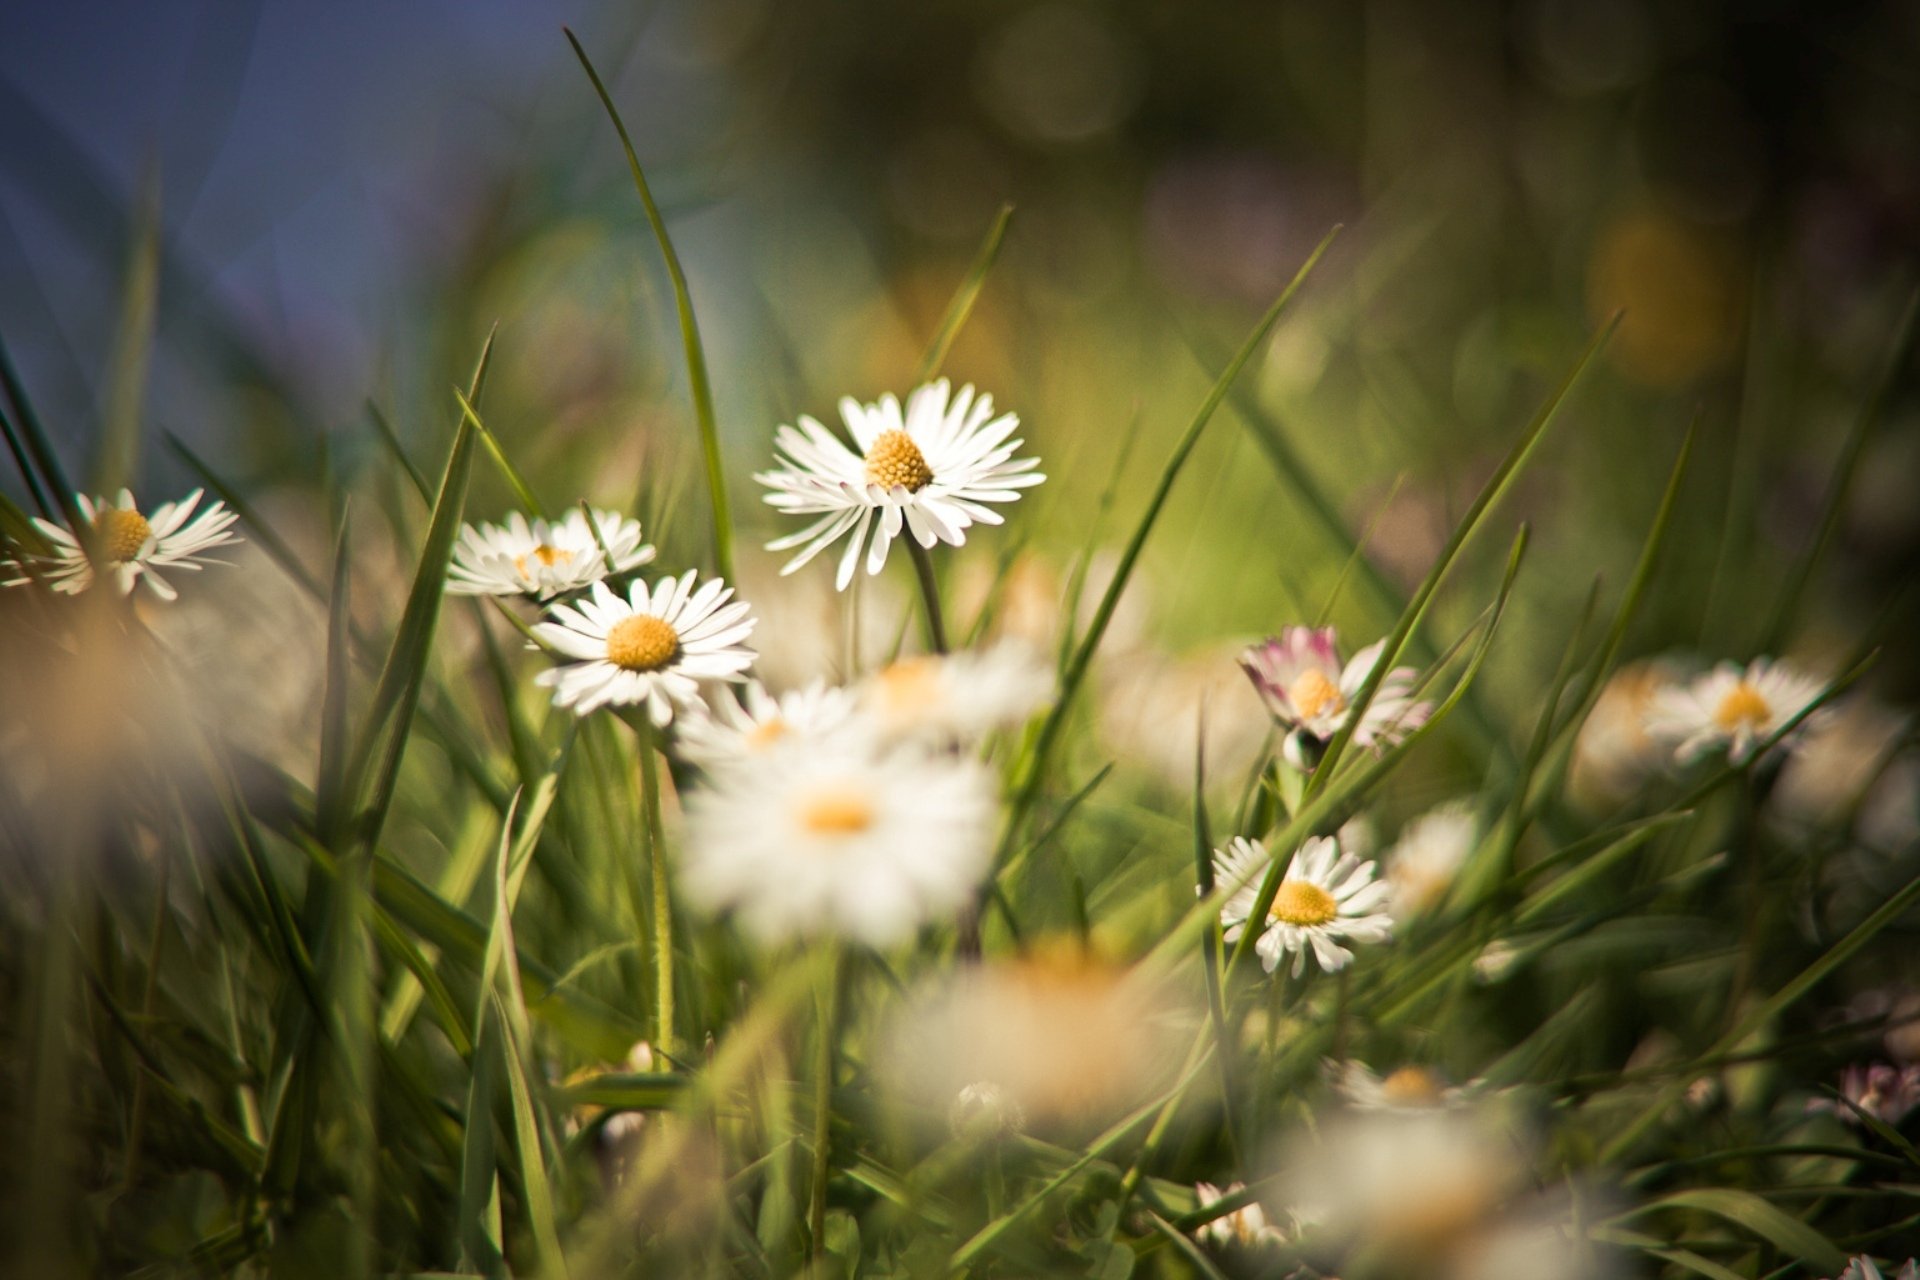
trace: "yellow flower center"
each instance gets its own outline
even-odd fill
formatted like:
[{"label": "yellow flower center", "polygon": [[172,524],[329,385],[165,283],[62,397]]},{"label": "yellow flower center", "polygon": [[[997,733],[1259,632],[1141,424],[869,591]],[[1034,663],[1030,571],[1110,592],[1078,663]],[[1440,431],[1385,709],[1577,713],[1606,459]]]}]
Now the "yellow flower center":
[{"label": "yellow flower center", "polygon": [[797,815],[803,829],[817,836],[847,836],[860,834],[872,826],[875,816],[873,806],[865,796],[848,788],[833,788],[820,791],[802,800]]},{"label": "yellow flower center", "polygon": [[679,637],[673,627],[659,618],[644,614],[636,614],[620,621],[609,630],[606,639],[607,660],[628,671],[646,672],[659,670],[667,665],[679,651]]},{"label": "yellow flower center", "polygon": [[94,530],[102,554],[111,562],[121,563],[133,561],[152,533],[147,519],[136,510],[130,509],[106,508],[99,512],[94,523]]},{"label": "yellow flower center", "polygon": [[1430,1105],[1439,1101],[1442,1095],[1442,1087],[1434,1073],[1422,1067],[1406,1066],[1391,1073],[1381,1081],[1382,1094],[1388,1102],[1403,1105]]},{"label": "yellow flower center", "polygon": [[524,580],[531,577],[528,566],[529,559],[537,560],[542,566],[550,568],[557,563],[570,562],[573,557],[573,551],[556,548],[547,544],[541,544],[528,554],[514,557],[514,563],[517,571]]},{"label": "yellow flower center", "polygon": [[1269,911],[1270,919],[1297,926],[1314,926],[1326,924],[1334,919],[1338,913],[1338,903],[1326,889],[1307,881],[1288,879],[1280,885]]},{"label": "yellow flower center", "polygon": [[1302,719],[1313,719],[1328,711],[1339,712],[1345,704],[1339,688],[1317,669],[1309,668],[1296,678],[1287,692],[1288,700]]},{"label": "yellow flower center", "polygon": [[1771,710],[1764,696],[1749,682],[1742,680],[1723,697],[1714,714],[1715,724],[1724,731],[1731,733],[1744,726],[1758,732],[1770,718]]},{"label": "yellow flower center", "polygon": [[785,737],[788,731],[788,726],[782,717],[775,716],[756,725],[745,733],[744,738],[747,745],[753,749],[763,749]]},{"label": "yellow flower center", "polygon": [[939,701],[938,660],[927,657],[914,657],[896,661],[880,671],[875,678],[877,698],[883,710],[890,715],[905,715],[924,708]]},{"label": "yellow flower center", "polygon": [[865,457],[867,479],[885,489],[903,487],[910,492],[917,492],[932,482],[934,477],[920,449],[908,434],[901,430],[887,430],[877,437]]}]

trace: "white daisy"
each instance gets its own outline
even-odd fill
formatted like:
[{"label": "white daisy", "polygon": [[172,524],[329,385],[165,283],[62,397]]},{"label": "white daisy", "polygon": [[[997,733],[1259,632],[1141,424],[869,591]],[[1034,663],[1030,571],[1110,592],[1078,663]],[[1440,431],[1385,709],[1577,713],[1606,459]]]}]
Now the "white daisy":
[{"label": "white daisy", "polygon": [[1847,1267],[1836,1280],[1920,1280],[1920,1262],[1910,1258],[1892,1277],[1887,1277],[1870,1257],[1863,1255],[1852,1258]]},{"label": "white daisy", "polygon": [[193,513],[204,492],[197,488],[179,502],[162,504],[147,516],[139,511],[129,490],[122,488],[114,501],[76,494],[77,502],[91,527],[85,544],[71,531],[45,519],[35,518],[32,523],[52,543],[52,555],[35,558],[46,568],[38,573],[9,579],[1,585],[20,585],[37,577],[44,578],[55,591],[74,595],[93,585],[96,561],[110,575],[121,595],[129,594],[141,578],[160,599],[174,601],[179,593],[158,573],[161,568],[197,571],[210,561],[200,554],[213,547],[241,541],[230,529],[239,517],[217,500],[197,515]]},{"label": "white daisy", "polygon": [[1387,858],[1385,878],[1393,888],[1392,913],[1397,919],[1407,919],[1437,904],[1445,895],[1478,838],[1478,822],[1470,806],[1464,802],[1454,802],[1437,807],[1408,824]]},{"label": "white daisy", "polygon": [[[1780,661],[1761,656],[1744,667],[1725,661],[1687,684],[1666,687],[1655,692],[1647,712],[1647,731],[1674,746],[1675,758],[1684,765],[1724,746],[1732,763],[1739,764],[1751,756],[1758,744],[1803,710],[1822,692],[1825,684]],[[1792,740],[1821,716],[1817,713],[1788,736]]]},{"label": "white daisy", "polygon": [[446,587],[451,594],[527,595],[545,599],[590,585],[611,574],[623,573],[654,560],[655,548],[642,542],[641,523],[608,510],[594,510],[592,526],[578,507],[557,523],[538,518],[530,523],[519,511],[511,514],[504,524],[463,525],[455,546]]},{"label": "white daisy", "polygon": [[[1391,885],[1375,879],[1376,863],[1342,851],[1336,838],[1318,837],[1307,840],[1294,858],[1276,892],[1255,947],[1267,972],[1273,972],[1286,952],[1294,953],[1293,977],[1303,974],[1309,947],[1323,971],[1336,972],[1350,962],[1353,952],[1340,944],[1343,940],[1364,943],[1383,942],[1391,936],[1393,918],[1380,909],[1391,892]],[[1230,894],[1220,912],[1226,941],[1236,941],[1244,927],[1271,859],[1264,845],[1237,836],[1225,850],[1215,850],[1215,884]]]},{"label": "white daisy", "polygon": [[1020,490],[1043,482],[1036,458],[1014,459],[1022,440],[1009,438],[1019,425],[1014,414],[994,415],[991,395],[976,395],[970,384],[951,396],[945,378],[912,391],[904,410],[892,393],[869,405],[843,397],[840,412],[859,452],[851,450],[818,421],[802,414],[798,428],[782,425],[775,434],[782,466],[754,477],[772,490],[765,502],[785,512],[821,517],[801,531],[768,543],[768,550],[802,549],[781,571],[793,572],[844,535],[852,534],[836,573],[836,588],[844,590],[852,579],[864,543],[868,574],[878,574],[892,541],[906,528],[923,548],[941,541],[958,547],[973,523],[1000,524],[1003,518],[984,504],[1014,501]]},{"label": "white daisy", "polygon": [[1003,643],[992,648],[951,654],[914,656],[896,661],[867,678],[860,690],[862,708],[872,714],[883,732],[896,737],[916,737],[947,741],[976,741],[996,729],[1017,727],[1029,720],[1054,693],[1054,671],[1031,650],[1019,643]]},{"label": "white daisy", "polygon": [[1449,1086],[1441,1076],[1429,1068],[1415,1065],[1404,1066],[1382,1077],[1360,1061],[1349,1060],[1343,1063],[1327,1063],[1328,1071],[1334,1089],[1350,1106],[1362,1111],[1399,1111],[1458,1106],[1468,1100],[1472,1086]]},{"label": "white daisy", "polygon": [[733,910],[745,930],[767,943],[805,935],[832,934],[880,947],[907,939],[920,924],[955,913],[968,903],[989,867],[997,805],[993,777],[975,761],[910,752],[878,752],[858,736],[821,742],[788,742],[737,763],[688,801],[688,839],[680,868],[688,900],[713,911]]},{"label": "white daisy", "polygon": [[[1349,721],[1352,702],[1382,657],[1384,639],[1359,651],[1343,667],[1339,659],[1335,628],[1290,627],[1241,653],[1240,663],[1276,721],[1289,732],[1284,747],[1289,762],[1306,771],[1317,763],[1320,750]],[[1351,740],[1358,746],[1379,750],[1396,743],[1424,723],[1433,710],[1429,702],[1413,700],[1411,693],[1417,674],[1410,666],[1392,669],[1382,680]]]},{"label": "white daisy", "polygon": [[652,723],[661,727],[672,721],[676,709],[698,701],[700,680],[737,680],[756,656],[742,644],[756,625],[744,602],[726,603],[733,592],[719,579],[710,579],[695,590],[696,573],[690,570],[678,578],[662,577],[650,593],[643,580],[635,579],[624,600],[601,582],[593,582],[590,597],[552,606],[547,619],[531,627],[536,638],[576,662],[540,673],[535,682],[555,687],[554,703],[584,715],[606,704],[646,704]]},{"label": "white daisy", "polygon": [[[1251,1248],[1270,1243],[1285,1243],[1286,1234],[1269,1222],[1259,1200],[1250,1200],[1244,1205],[1206,1223],[1195,1232],[1197,1238],[1205,1243]],[[1245,1183],[1233,1182],[1223,1189],[1207,1182],[1200,1182],[1195,1185],[1197,1209],[1204,1211],[1222,1200],[1245,1191]]]},{"label": "white daisy", "polygon": [[847,725],[856,713],[856,700],[853,692],[816,679],[810,686],[775,697],[757,680],[746,681],[740,697],[724,687],[715,694],[707,713],[690,715],[681,722],[677,744],[684,757],[709,769],[751,757],[794,735],[810,741]]}]

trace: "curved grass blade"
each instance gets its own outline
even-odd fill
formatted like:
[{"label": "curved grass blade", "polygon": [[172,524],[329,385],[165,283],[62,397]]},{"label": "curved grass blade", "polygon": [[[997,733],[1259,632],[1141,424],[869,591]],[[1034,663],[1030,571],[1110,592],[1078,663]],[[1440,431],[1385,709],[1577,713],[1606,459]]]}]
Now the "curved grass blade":
[{"label": "curved grass blade", "polygon": [[1848,1257],[1826,1236],[1753,1193],[1729,1188],[1698,1188],[1671,1193],[1639,1206],[1614,1221],[1624,1221],[1664,1209],[1694,1210],[1711,1214],[1744,1229],[1825,1273],[1837,1273],[1847,1266]]},{"label": "curved grass blade", "polygon": [[917,386],[932,380],[942,367],[954,341],[975,306],[986,279],[999,253],[1015,207],[1008,203],[1001,206],[977,254],[950,303],[934,339],[923,356],[915,372],[913,383]]},{"label": "curved grass blade", "polygon": [[158,173],[149,172],[133,219],[121,299],[121,312],[108,371],[102,427],[94,472],[95,492],[111,494],[131,481],[137,466],[141,411],[152,352],[159,280],[160,201]]},{"label": "curved grass blade", "polygon": [[546,511],[523,476],[507,457],[498,440],[486,425],[466,396],[455,387],[454,393],[460,405],[463,418],[471,423],[525,510],[531,515],[544,518]]},{"label": "curved grass blade", "polygon": [[[80,536],[87,528],[84,516],[76,500],[76,493],[14,367],[4,339],[0,337],[0,387],[12,412],[15,426],[24,438],[21,442],[47,486],[53,490],[52,501],[71,530]],[[14,447],[13,432],[9,430],[9,445]],[[36,500],[46,503],[35,490]],[[33,478],[26,476],[31,487]]]},{"label": "curved grass blade", "polygon": [[690,390],[706,468],[713,523],[714,551],[717,576],[733,581],[732,528],[712,394],[703,348],[685,275],[622,118],[582,45],[570,29],[562,28],[619,136],[633,181],[668,270],[674,296],[689,375]]}]

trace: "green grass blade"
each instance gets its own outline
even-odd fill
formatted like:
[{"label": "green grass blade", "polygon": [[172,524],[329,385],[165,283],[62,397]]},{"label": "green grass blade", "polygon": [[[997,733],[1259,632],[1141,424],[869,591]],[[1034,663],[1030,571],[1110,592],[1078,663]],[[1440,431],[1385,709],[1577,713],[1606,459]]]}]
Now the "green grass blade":
[{"label": "green grass blade", "polygon": [[3,338],[0,338],[0,387],[12,412],[14,425],[23,436],[26,450],[45,483],[53,491],[51,499],[70,529],[81,535],[88,526],[76,500],[76,493],[14,367]]},{"label": "green grass blade", "polygon": [[1621,1221],[1666,1209],[1691,1210],[1708,1213],[1741,1227],[1821,1271],[1836,1274],[1847,1266],[1848,1256],[1824,1235],[1751,1192],[1728,1188],[1701,1188],[1674,1192],[1643,1204],[1622,1217]]},{"label": "green grass blade", "polygon": [[134,217],[121,300],[121,311],[106,382],[103,422],[94,473],[95,492],[109,494],[130,483],[137,469],[142,404],[149,373],[156,314],[159,277],[160,202],[158,176],[150,172]]},{"label": "green grass blade", "polygon": [[351,658],[350,558],[349,554],[350,510],[343,509],[336,541],[331,589],[328,601],[325,679],[322,699],[319,768],[315,791],[316,826],[322,844],[336,853],[344,852],[341,839],[350,825],[350,800],[346,788],[347,764],[351,732],[348,720],[348,705]]},{"label": "green grass blade", "polygon": [[377,435],[389,453],[405,472],[415,491],[426,504],[431,505],[434,496],[429,479],[419,469],[405,449],[390,421],[377,405],[368,400],[365,408]]},{"label": "green grass blade", "polygon": [[692,398],[706,471],[713,521],[714,551],[717,575],[729,581],[733,581],[732,531],[716,418],[704,352],[685,275],[622,118],[586,52],[571,30],[562,28],[618,134],[639,198],[668,270],[677,309]]},{"label": "green grass blade", "polygon": [[916,369],[913,381],[915,386],[928,382],[937,376],[958,334],[974,308],[986,279],[998,256],[1014,210],[1012,204],[1002,204],[965,277],[949,304],[934,338]]},{"label": "green grass blade", "polygon": [[[508,1082],[523,1196],[535,1245],[536,1275],[569,1275],[565,1254],[560,1245],[552,1191],[546,1167],[541,1133],[536,1117],[524,1063],[524,1046],[510,1029],[500,1045]],[[513,1021],[507,1010],[510,1002],[496,993],[491,997],[502,1027]]]},{"label": "green grass blade", "polygon": [[1026,759],[1026,767],[1007,820],[998,862],[1004,862],[1008,846],[1041,787],[1052,750],[1065,726],[1067,715],[1129,580],[1143,548],[1186,461],[1231,385],[1270,333],[1275,323],[1339,232],[1337,225],[1322,239],[1284,291],[1262,317],[1207,394],[1162,469],[1152,495],[1121,556],[1113,576],[1077,649],[1063,672],[1059,690]]},{"label": "green grass blade", "polygon": [[507,457],[500,443],[484,422],[468,399],[456,388],[454,393],[460,405],[464,419],[472,425],[525,510],[531,515],[544,518],[546,511],[523,476]]}]

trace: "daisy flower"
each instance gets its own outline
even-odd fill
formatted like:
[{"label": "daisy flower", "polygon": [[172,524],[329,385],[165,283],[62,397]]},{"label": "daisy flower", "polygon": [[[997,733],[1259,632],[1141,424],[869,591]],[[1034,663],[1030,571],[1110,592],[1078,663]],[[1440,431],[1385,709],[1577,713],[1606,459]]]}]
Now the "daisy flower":
[{"label": "daisy flower", "polygon": [[[1335,628],[1291,627],[1243,652],[1239,661],[1275,720],[1289,733],[1284,747],[1288,761],[1304,771],[1316,764],[1320,750],[1349,721],[1352,702],[1382,657],[1384,639],[1359,651],[1343,666],[1339,660]],[[1392,669],[1382,680],[1352,736],[1354,744],[1379,751],[1395,743],[1425,722],[1433,709],[1429,702],[1413,700],[1411,692],[1417,673],[1408,666]]]},{"label": "daisy flower", "polygon": [[[1322,970],[1334,973],[1350,962],[1353,953],[1340,942],[1380,943],[1390,937],[1393,921],[1381,908],[1391,892],[1391,885],[1375,879],[1376,863],[1342,851],[1336,838],[1318,837],[1307,840],[1294,858],[1276,892],[1255,946],[1266,972],[1273,973],[1285,953],[1294,953],[1293,977],[1303,974],[1309,947]],[[1236,941],[1245,927],[1271,856],[1261,843],[1237,837],[1224,850],[1215,850],[1215,882],[1223,888],[1234,886],[1220,913],[1226,941]]]},{"label": "daisy flower", "polygon": [[1467,1101],[1471,1086],[1449,1086],[1441,1076],[1429,1068],[1415,1065],[1404,1066],[1382,1077],[1362,1062],[1350,1060],[1343,1063],[1328,1063],[1328,1071],[1334,1090],[1353,1108],[1364,1111],[1396,1111],[1458,1106]]},{"label": "daisy flower", "polygon": [[635,579],[623,600],[602,582],[593,582],[590,596],[572,604],[554,604],[545,620],[531,627],[535,637],[574,662],[539,674],[535,682],[555,688],[554,705],[571,708],[580,716],[609,704],[645,704],[653,724],[663,727],[672,721],[676,710],[699,701],[698,680],[737,680],[756,656],[742,644],[756,625],[744,602],[727,603],[733,591],[715,577],[695,589],[696,573],[691,570],[678,578],[662,577],[650,593],[643,580]]},{"label": "daisy flower", "polygon": [[[1216,1245],[1236,1245],[1243,1248],[1251,1248],[1270,1243],[1284,1243],[1287,1238],[1284,1232],[1269,1222],[1258,1200],[1250,1200],[1244,1205],[1210,1221],[1198,1228],[1195,1234],[1200,1241]],[[1246,1190],[1245,1183],[1233,1182],[1223,1189],[1207,1182],[1195,1184],[1197,1209],[1204,1211],[1230,1196],[1238,1195]]]},{"label": "daisy flower", "polygon": [[1465,802],[1454,802],[1435,808],[1407,825],[1388,857],[1385,878],[1393,888],[1392,912],[1396,918],[1406,919],[1437,904],[1447,892],[1477,840],[1478,822],[1471,808]]},{"label": "daisy flower", "polygon": [[1861,1255],[1851,1259],[1847,1267],[1836,1280],[1920,1280],[1920,1262],[1910,1258],[1892,1277],[1886,1276],[1869,1256]]},{"label": "daisy flower", "polygon": [[504,524],[463,525],[454,549],[447,584],[448,593],[475,595],[528,595],[544,599],[588,586],[611,574],[623,573],[654,560],[655,548],[643,543],[640,522],[606,510],[595,510],[591,527],[584,512],[576,508],[561,521],[529,520],[519,512],[512,513]]},{"label": "daisy flower", "polygon": [[1920,1065],[1911,1065],[1900,1068],[1885,1064],[1853,1064],[1842,1072],[1840,1093],[1852,1106],[1827,1098],[1811,1099],[1807,1105],[1808,1112],[1830,1112],[1849,1124],[1859,1124],[1861,1112],[1890,1126],[1900,1124],[1920,1103]]},{"label": "daisy flower", "polygon": [[[1744,667],[1726,661],[1687,684],[1663,688],[1654,694],[1647,712],[1647,732],[1673,746],[1676,760],[1686,765],[1724,745],[1731,763],[1739,764],[1753,754],[1758,744],[1806,708],[1823,690],[1824,684],[1775,659],[1760,657]],[[1790,737],[1795,739],[1807,725],[1804,721]]]},{"label": "daisy flower", "polygon": [[880,947],[905,940],[924,922],[960,911],[988,870],[997,806],[993,778],[972,760],[907,752],[877,752],[862,738],[784,744],[739,762],[688,802],[689,836],[680,869],[689,900],[711,911],[733,910],[745,930],[769,944],[797,936],[832,934]]},{"label": "daisy flower", "polygon": [[[32,524],[52,543],[52,555],[35,558],[48,567],[41,574],[56,591],[73,595],[86,590],[94,581],[96,562],[110,576],[121,595],[128,595],[142,578],[157,597],[171,602],[179,593],[159,573],[160,568],[197,571],[210,561],[200,554],[213,547],[241,541],[230,529],[238,517],[218,500],[194,515],[204,490],[195,489],[179,502],[162,504],[146,516],[139,511],[129,490],[122,488],[114,501],[79,494],[76,500],[91,528],[84,542],[71,531],[45,519],[35,518]],[[19,585],[31,580],[30,575],[7,580],[3,585]]]},{"label": "daisy flower", "polygon": [[916,656],[898,660],[871,676],[861,688],[861,705],[874,716],[882,731],[892,736],[974,741],[995,730],[1023,725],[1054,694],[1054,671],[1032,651],[1019,643],[1005,643],[985,650],[966,651],[944,656]]},{"label": "daisy flower", "polygon": [[792,573],[842,536],[851,535],[836,572],[836,588],[847,589],[865,543],[867,573],[878,574],[892,541],[905,529],[926,549],[941,541],[959,547],[972,523],[1001,524],[1002,517],[984,504],[1016,501],[1020,490],[1043,482],[1036,458],[1013,458],[1022,440],[1009,438],[1019,425],[1015,414],[994,414],[991,395],[977,395],[969,384],[953,395],[943,378],[912,391],[904,410],[892,393],[867,406],[847,396],[840,403],[841,414],[859,452],[853,451],[813,417],[800,416],[798,429],[782,425],[775,436],[782,466],[754,477],[773,491],[764,500],[781,511],[820,518],[799,532],[768,543],[768,550],[801,549],[781,572]]},{"label": "daisy flower", "polygon": [[749,758],[792,736],[813,739],[847,725],[855,715],[857,701],[850,691],[828,685],[818,678],[808,687],[774,697],[757,679],[745,682],[742,697],[724,688],[716,694],[705,714],[695,713],[682,721],[677,744],[685,757],[707,769]]}]

